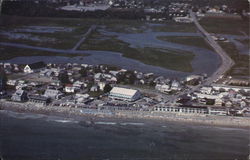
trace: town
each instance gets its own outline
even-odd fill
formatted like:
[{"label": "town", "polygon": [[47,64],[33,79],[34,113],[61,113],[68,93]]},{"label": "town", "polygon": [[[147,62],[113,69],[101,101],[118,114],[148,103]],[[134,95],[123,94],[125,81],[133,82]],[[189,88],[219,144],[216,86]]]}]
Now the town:
[{"label": "town", "polygon": [[[164,112],[197,115],[241,116],[250,117],[250,92],[249,81],[233,79],[230,77],[226,80],[222,77],[209,86],[204,86],[192,93],[182,95],[181,93],[201,83],[206,80],[207,74],[199,75],[191,75],[181,79],[171,79],[149,73],[144,73],[136,71],[132,71],[108,65],[69,64],[46,64],[42,62],[35,62],[37,63],[18,65],[19,64],[1,63],[1,71],[0,82],[1,96],[1,103],[10,102],[22,104],[31,104],[36,106],[51,107],[55,106],[60,107],[67,108],[91,109],[91,111],[112,111],[117,110],[122,111],[157,112]],[[173,99],[176,95],[178,99]]]}]

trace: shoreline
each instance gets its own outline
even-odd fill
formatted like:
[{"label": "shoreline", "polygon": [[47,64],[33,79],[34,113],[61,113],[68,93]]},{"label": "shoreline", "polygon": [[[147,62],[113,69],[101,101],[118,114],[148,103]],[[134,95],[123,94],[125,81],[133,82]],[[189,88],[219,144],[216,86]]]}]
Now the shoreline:
[{"label": "shoreline", "polygon": [[[250,117],[234,117],[224,116],[202,115],[185,114],[169,113],[157,112],[135,111],[102,111],[86,109],[78,108],[59,107],[43,106],[39,106],[35,104],[27,103],[20,103],[6,102],[0,101],[0,110],[7,111],[11,111],[19,113],[26,113],[43,115],[50,116],[56,116],[64,118],[69,118],[86,121],[94,121],[99,120],[106,121],[110,120],[119,121],[123,120],[130,121],[143,121],[141,120],[156,122],[154,121],[159,121],[160,123],[169,122],[175,122],[185,124],[205,126],[212,127],[220,127],[239,128],[250,129]],[[88,112],[80,112],[83,110]]]}]

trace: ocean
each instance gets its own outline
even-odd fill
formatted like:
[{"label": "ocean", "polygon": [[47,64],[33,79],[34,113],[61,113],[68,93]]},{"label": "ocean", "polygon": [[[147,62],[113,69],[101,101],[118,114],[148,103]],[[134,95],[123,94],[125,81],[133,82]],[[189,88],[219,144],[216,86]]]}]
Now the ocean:
[{"label": "ocean", "polygon": [[175,122],[168,122],[156,120],[120,119],[91,118],[87,117],[65,118],[61,117],[26,113],[18,113],[7,111],[0,111],[0,157],[4,160],[237,160],[246,160],[249,154],[249,138],[250,134],[248,129],[208,126]]}]

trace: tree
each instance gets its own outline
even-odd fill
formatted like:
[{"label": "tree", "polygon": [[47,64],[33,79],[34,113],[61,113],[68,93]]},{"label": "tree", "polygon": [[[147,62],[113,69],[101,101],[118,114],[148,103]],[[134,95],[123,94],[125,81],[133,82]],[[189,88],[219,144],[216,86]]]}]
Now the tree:
[{"label": "tree", "polygon": [[107,93],[111,91],[112,87],[108,84],[106,84],[104,88],[104,93]]},{"label": "tree", "polygon": [[84,68],[83,68],[78,72],[80,73],[82,77],[86,77],[87,75],[87,70]]},{"label": "tree", "polygon": [[58,77],[59,81],[63,84],[69,83],[69,77],[67,71],[64,71],[60,73]]},{"label": "tree", "polygon": [[5,90],[6,89],[7,77],[6,73],[5,72],[3,69],[0,69],[0,91]]}]

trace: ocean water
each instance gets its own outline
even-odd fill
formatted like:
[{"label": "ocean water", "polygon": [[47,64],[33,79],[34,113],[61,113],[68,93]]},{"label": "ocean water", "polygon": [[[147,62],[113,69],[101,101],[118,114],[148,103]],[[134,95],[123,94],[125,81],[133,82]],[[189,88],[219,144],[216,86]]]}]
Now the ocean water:
[{"label": "ocean water", "polygon": [[0,157],[5,160],[204,160],[246,160],[249,153],[249,130],[247,129],[220,127],[204,126],[178,123],[174,122],[165,122],[153,120],[103,119],[89,119],[88,117],[66,118],[61,117],[18,113],[1,111],[0,116]]}]

